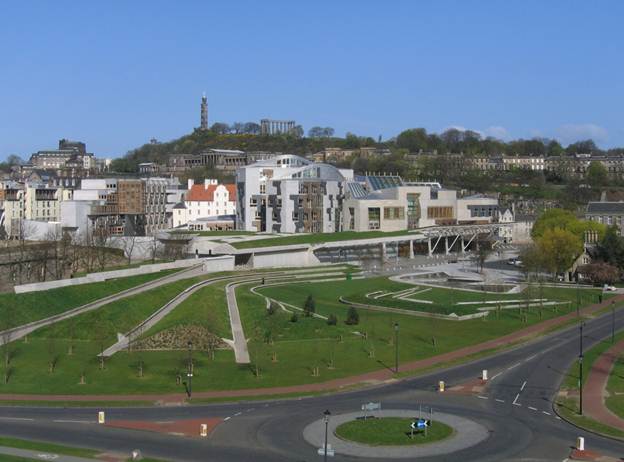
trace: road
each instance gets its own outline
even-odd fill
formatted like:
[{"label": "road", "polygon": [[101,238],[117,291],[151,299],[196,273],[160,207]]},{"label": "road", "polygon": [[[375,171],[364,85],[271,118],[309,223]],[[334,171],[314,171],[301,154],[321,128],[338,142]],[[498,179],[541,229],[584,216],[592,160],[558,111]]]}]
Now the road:
[{"label": "road", "polygon": [[[334,413],[352,412],[368,401],[382,401],[384,409],[395,408],[417,409],[420,404],[438,411],[472,419],[487,427],[491,435],[485,442],[453,454],[421,459],[434,461],[449,460],[478,461],[565,460],[577,436],[585,436],[588,448],[607,455],[620,456],[624,455],[624,443],[586,433],[557,418],[553,411],[552,402],[566,371],[578,355],[578,326],[573,326],[519,347],[467,364],[370,389],[302,399],[153,408],[119,408],[106,410],[108,419],[160,421],[209,417],[220,417],[226,419],[204,440],[98,426],[95,422],[96,409],[16,407],[0,407],[0,433],[9,436],[46,440],[63,444],[89,447],[109,451],[129,453],[133,449],[140,448],[144,455],[182,461],[208,460],[225,461],[320,461],[315,449],[304,441],[302,435],[303,427],[320,418],[325,408]],[[479,376],[482,369],[489,369],[490,385],[479,395],[440,394],[434,391],[437,381],[443,379],[450,386],[472,380]],[[586,348],[611,335],[611,313],[587,321],[584,331]],[[624,310],[616,314],[616,329],[624,329]],[[337,454],[333,459],[337,461],[354,460]]]}]

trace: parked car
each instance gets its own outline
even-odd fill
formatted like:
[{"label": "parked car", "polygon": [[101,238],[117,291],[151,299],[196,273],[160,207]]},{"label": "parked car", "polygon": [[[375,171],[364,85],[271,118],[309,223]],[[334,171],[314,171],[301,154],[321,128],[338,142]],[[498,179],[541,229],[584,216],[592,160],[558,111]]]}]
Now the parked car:
[{"label": "parked car", "polygon": [[615,286],[611,285],[605,284],[603,288],[604,291],[615,291],[618,289]]}]

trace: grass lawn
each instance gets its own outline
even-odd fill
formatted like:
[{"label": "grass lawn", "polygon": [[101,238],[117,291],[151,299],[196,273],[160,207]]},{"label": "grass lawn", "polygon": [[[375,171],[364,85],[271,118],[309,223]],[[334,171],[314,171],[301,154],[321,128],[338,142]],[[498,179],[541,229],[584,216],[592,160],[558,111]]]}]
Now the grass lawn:
[{"label": "grass lawn", "polygon": [[410,234],[406,231],[389,232],[373,231],[364,232],[345,231],[333,233],[319,233],[303,235],[301,234],[295,234],[291,236],[283,236],[272,238],[254,240],[231,243],[232,246],[238,249],[287,245],[304,244],[316,244],[346,240],[366,239],[373,238],[398,236]]},{"label": "grass lawn", "polygon": [[447,438],[453,434],[453,428],[440,422],[434,422],[427,430],[427,434],[423,431],[415,431],[412,435],[410,424],[415,420],[408,418],[389,417],[379,418],[359,419],[344,423],[338,426],[335,431],[336,436],[346,440],[353,441],[373,446],[419,445],[438,441]]},{"label": "grass lawn", "polygon": [[167,270],[161,272],[143,275],[134,276],[75,286],[70,286],[42,291],[19,294],[10,293],[0,294],[0,329],[13,327],[61,313],[70,309],[95,301],[99,299],[168,275],[178,270]]},{"label": "grass lawn", "polygon": [[49,452],[66,455],[79,457],[90,458],[95,457],[100,451],[88,449],[65,446],[51,443],[13,438],[0,436],[0,446],[17,448],[29,450]]}]

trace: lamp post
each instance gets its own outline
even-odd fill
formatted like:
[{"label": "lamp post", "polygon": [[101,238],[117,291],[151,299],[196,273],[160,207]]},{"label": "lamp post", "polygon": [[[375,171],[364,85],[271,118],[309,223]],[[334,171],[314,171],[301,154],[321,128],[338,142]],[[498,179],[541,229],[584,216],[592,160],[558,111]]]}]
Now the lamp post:
[{"label": "lamp post", "polygon": [[576,291],[577,311],[577,317],[580,316],[580,297],[579,278],[577,273],[576,278]]},{"label": "lamp post", "polygon": [[188,386],[188,397],[191,398],[192,394],[192,379],[193,375],[192,352],[192,345],[193,347],[192,341],[189,340],[187,344],[188,348],[188,368],[187,372]]},{"label": "lamp post", "polygon": [[331,413],[329,410],[325,410],[323,414],[324,414],[325,429],[324,446],[324,462],[328,461],[327,460],[328,442],[328,426],[329,420]]},{"label": "lamp post", "polygon": [[611,343],[613,344],[615,340],[615,303],[613,300],[611,304],[612,308],[612,334]]},{"label": "lamp post", "polygon": [[399,326],[398,322],[394,322],[395,340],[395,373],[398,373],[399,369],[399,353],[398,340]]},{"label": "lamp post", "polygon": [[581,323],[579,327],[579,349],[580,347],[579,356],[579,414],[583,416],[583,356],[584,358],[583,349],[583,331],[584,323]]}]

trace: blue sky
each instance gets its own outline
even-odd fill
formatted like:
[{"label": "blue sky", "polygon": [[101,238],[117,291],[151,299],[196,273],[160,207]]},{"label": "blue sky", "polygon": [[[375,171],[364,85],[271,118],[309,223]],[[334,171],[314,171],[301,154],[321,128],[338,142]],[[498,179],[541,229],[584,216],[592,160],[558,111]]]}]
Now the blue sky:
[{"label": "blue sky", "polygon": [[3,3],[0,13],[0,159],[14,153],[26,158],[37,149],[54,147],[61,137],[83,140],[97,156],[116,157],[154,137],[164,141],[186,134],[199,124],[199,102],[203,90],[208,94],[210,122],[257,121],[264,117],[297,120],[306,130],[314,125],[333,126],[340,135],[346,132],[388,138],[411,126],[438,132],[452,126],[464,127],[507,139],[538,136],[558,137],[564,144],[591,136],[603,147],[624,146],[623,110],[624,104],[624,38],[620,31],[624,2],[524,1],[271,1],[203,2],[179,1],[38,2],[25,0]]}]

